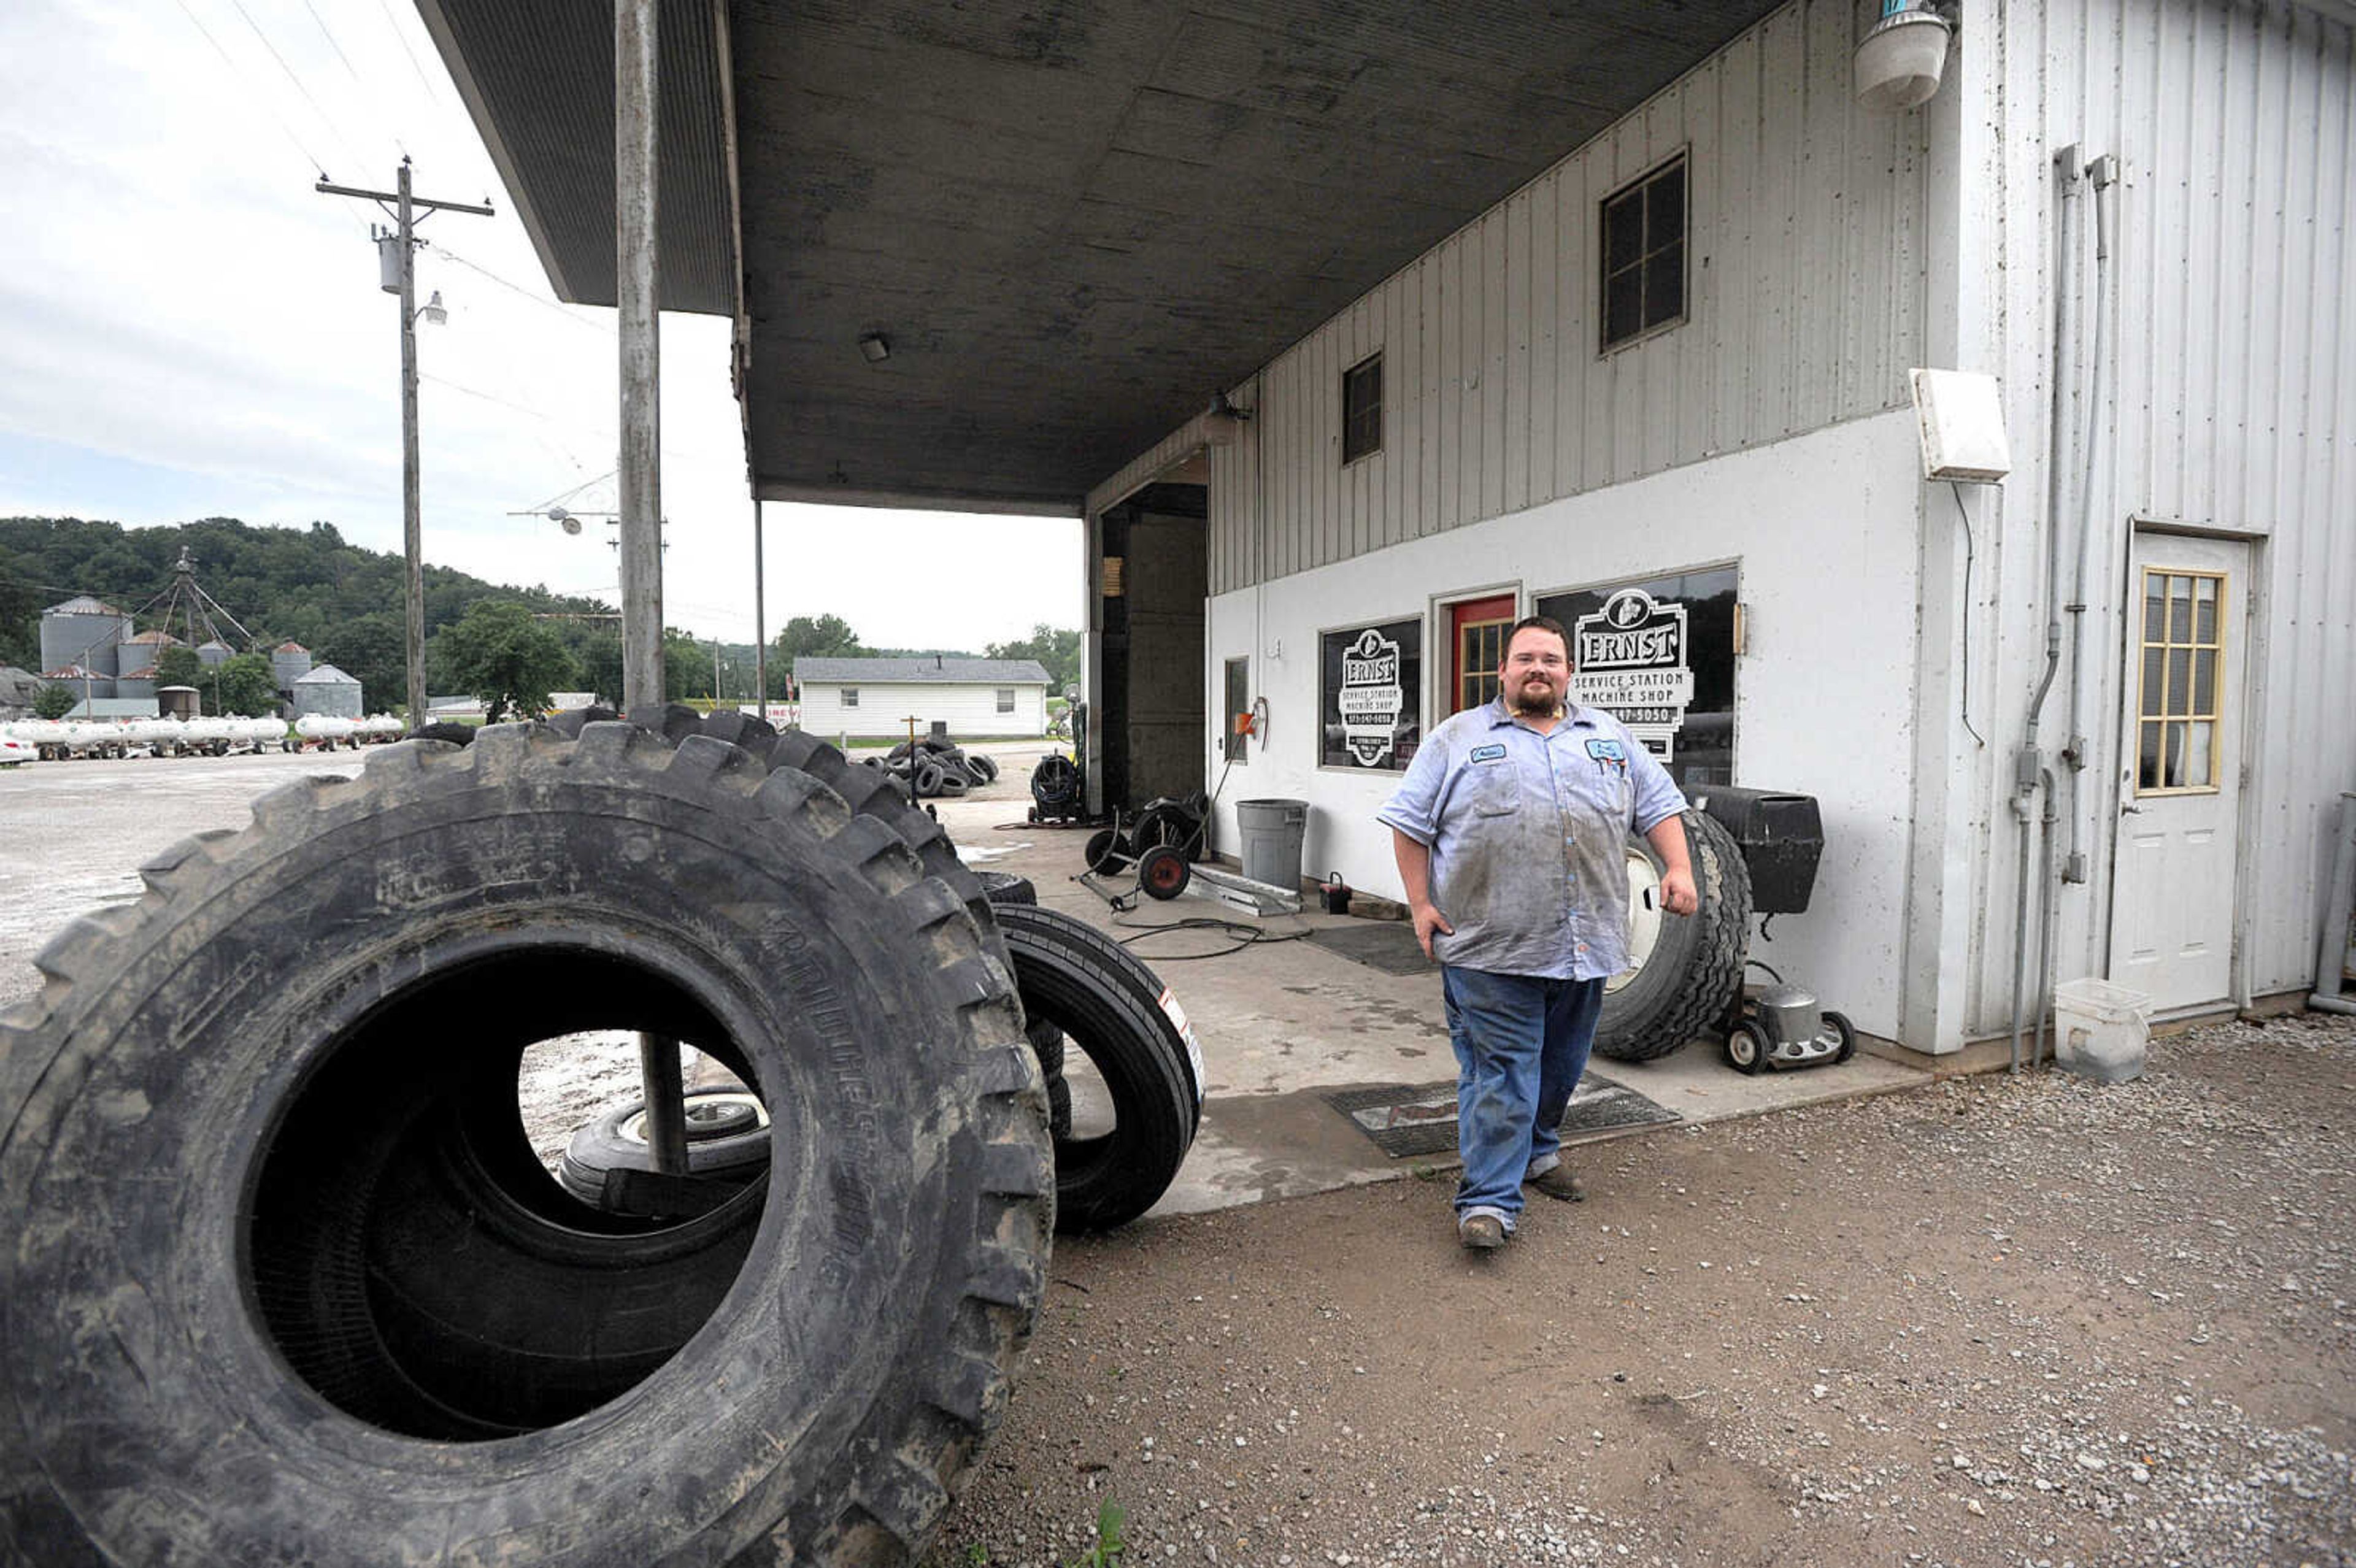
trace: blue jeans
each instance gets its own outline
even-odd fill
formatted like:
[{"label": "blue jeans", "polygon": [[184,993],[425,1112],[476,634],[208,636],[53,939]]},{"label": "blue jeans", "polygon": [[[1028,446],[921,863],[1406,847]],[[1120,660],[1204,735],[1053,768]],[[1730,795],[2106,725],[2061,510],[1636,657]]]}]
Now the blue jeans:
[{"label": "blue jeans", "polygon": [[1586,1066],[1603,997],[1604,981],[1503,975],[1443,965],[1443,989],[1451,1042],[1459,1065],[1459,1142],[1463,1171],[1454,1203],[1460,1220],[1475,1212],[1493,1214],[1511,1232],[1523,1204],[1521,1183],[1558,1165],[1559,1123]]}]

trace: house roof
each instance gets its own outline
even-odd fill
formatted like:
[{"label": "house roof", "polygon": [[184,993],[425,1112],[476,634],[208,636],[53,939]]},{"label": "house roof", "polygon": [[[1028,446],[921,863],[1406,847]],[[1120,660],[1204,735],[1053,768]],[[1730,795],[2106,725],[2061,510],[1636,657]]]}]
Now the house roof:
[{"label": "house roof", "polygon": [[861,658],[810,656],[794,659],[793,677],[797,683],[895,684],[900,683],[1018,685],[1048,683],[1048,674],[1038,661],[948,657],[892,658]]},{"label": "house roof", "polygon": [[[931,505],[980,510],[1076,511],[1088,491],[1360,295],[1599,133],[1774,9],[1781,0],[1593,0],[1543,5],[1522,0],[981,0],[738,4],[660,7],[660,305],[736,317],[749,471],[761,498]],[[611,6],[420,0],[420,8],[561,298],[614,302],[614,20]],[[873,334],[889,356],[872,363],[859,345]]]}]

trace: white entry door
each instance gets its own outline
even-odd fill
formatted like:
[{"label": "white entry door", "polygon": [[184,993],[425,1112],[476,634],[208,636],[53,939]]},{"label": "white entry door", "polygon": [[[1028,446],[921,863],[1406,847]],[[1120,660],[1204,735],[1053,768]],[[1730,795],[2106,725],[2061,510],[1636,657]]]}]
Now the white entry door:
[{"label": "white entry door", "polygon": [[2147,994],[2155,1014],[2225,1003],[2232,991],[2250,552],[2247,544],[2138,532],[2131,550],[2124,749],[2117,796],[2120,827],[2115,859],[2110,976],[2114,982]]}]

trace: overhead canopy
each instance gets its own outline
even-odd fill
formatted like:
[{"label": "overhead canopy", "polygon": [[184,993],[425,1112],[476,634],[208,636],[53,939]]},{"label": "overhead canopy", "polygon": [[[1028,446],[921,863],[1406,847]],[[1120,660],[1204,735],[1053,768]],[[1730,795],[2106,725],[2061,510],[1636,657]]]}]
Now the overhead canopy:
[{"label": "overhead canopy", "polygon": [[[669,0],[661,5],[663,308],[739,315],[750,471],[762,496],[1058,511],[1353,299],[1643,101],[1774,7],[1770,0],[723,0],[716,6]],[[562,298],[614,303],[612,5],[609,0],[418,0]]]}]

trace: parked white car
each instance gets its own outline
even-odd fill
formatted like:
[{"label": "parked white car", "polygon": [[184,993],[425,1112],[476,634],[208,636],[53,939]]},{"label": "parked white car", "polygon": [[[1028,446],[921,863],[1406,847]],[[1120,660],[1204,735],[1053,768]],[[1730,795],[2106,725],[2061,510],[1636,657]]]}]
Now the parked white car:
[{"label": "parked white car", "polygon": [[0,731],[0,768],[11,768],[37,759],[36,748],[29,742],[18,740],[4,731]]}]

